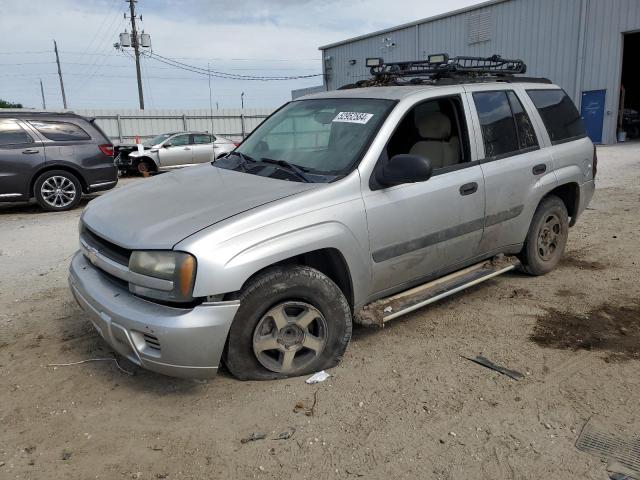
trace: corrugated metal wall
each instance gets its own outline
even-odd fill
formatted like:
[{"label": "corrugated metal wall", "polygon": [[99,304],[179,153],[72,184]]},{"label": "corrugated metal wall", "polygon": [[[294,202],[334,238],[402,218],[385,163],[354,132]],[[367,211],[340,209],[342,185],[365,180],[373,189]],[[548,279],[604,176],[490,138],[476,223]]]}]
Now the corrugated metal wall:
[{"label": "corrugated metal wall", "polygon": [[212,118],[210,110],[199,109],[195,110],[129,110],[79,109],[73,111],[84,116],[95,117],[98,124],[115,143],[130,143],[136,136],[144,138],[167,132],[187,130],[193,130],[212,131],[216,134],[237,139],[241,138],[243,131],[247,135],[268,116],[272,113],[274,109],[226,109],[214,111]]},{"label": "corrugated metal wall", "polygon": [[[402,61],[425,58],[428,53],[448,52],[452,55],[488,56],[496,53],[508,58],[522,58],[528,65],[527,75],[547,77],[565,89],[580,107],[581,91],[607,89],[606,110],[611,113],[605,115],[603,137],[605,144],[615,141],[622,53],[622,33],[640,29],[640,0],[511,0],[493,4],[423,23],[400,28],[325,49],[324,58],[331,57],[329,70],[325,69],[328,89],[332,89],[370,77],[364,63],[366,57],[382,57],[387,61]],[[491,33],[488,41],[469,44],[470,21],[478,17],[478,11],[489,12]],[[583,7],[586,13],[585,22],[581,24]],[[355,65],[350,65],[348,60],[356,60]],[[581,46],[581,27],[584,40]]]}]

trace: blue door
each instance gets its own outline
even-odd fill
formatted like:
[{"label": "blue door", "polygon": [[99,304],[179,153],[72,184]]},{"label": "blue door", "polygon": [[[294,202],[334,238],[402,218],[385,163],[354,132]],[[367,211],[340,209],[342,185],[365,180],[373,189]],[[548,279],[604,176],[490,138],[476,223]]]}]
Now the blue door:
[{"label": "blue door", "polygon": [[604,116],[605,108],[606,90],[594,90],[592,91],[586,91],[582,93],[581,111],[581,115],[584,122],[587,134],[594,143],[602,143],[603,120]]}]

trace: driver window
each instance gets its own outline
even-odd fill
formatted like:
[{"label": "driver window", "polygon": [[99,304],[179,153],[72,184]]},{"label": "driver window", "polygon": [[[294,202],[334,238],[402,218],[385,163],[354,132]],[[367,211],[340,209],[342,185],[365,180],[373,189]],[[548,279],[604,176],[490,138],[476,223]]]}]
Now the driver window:
[{"label": "driver window", "polygon": [[168,142],[169,143],[173,146],[177,146],[188,145],[189,143],[189,136],[190,135],[187,134],[183,135],[178,135],[171,138]]},{"label": "driver window", "polygon": [[389,141],[387,147],[388,159],[398,154],[411,154],[421,156],[430,160],[435,172],[469,161],[468,134],[460,97],[456,96],[435,99],[418,104],[403,119]]}]

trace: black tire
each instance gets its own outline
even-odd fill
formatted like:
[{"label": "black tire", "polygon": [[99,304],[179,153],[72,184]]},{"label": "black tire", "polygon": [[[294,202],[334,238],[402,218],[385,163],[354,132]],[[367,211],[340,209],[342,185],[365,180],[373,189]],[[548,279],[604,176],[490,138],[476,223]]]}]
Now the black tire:
[{"label": "black tire", "polygon": [[543,199],[537,208],[532,220],[523,249],[519,256],[521,263],[521,270],[533,276],[543,275],[554,269],[562,257],[568,236],[569,222],[567,209],[564,203],[559,197],[552,195]]},{"label": "black tire", "polygon": [[136,165],[136,169],[139,174],[143,176],[147,176],[156,171],[155,164],[151,160],[147,159],[140,159]]},{"label": "black tire", "polygon": [[[44,209],[50,211],[63,211],[70,210],[78,206],[82,197],[82,187],[80,182],[74,174],[64,170],[53,170],[42,173],[35,181],[33,194],[40,206]],[[52,188],[56,191],[60,191],[59,195],[49,193]],[[59,189],[53,187],[57,185],[63,187]]]},{"label": "black tire", "polygon": [[[341,359],[351,337],[352,329],[352,314],[347,300],[337,285],[323,273],[305,266],[283,266],[270,269],[259,275],[248,283],[239,296],[240,306],[231,326],[223,358],[225,365],[236,378],[243,380],[262,380],[284,378],[309,374],[335,366]],[[254,350],[254,340],[259,333],[258,326],[269,320],[267,313],[282,306],[296,303],[303,302],[312,306],[323,318],[324,325],[323,330],[324,346],[318,354],[299,346],[300,351],[295,353],[302,361],[299,366],[292,365],[292,370],[285,373],[266,368],[264,360],[259,360],[258,355]],[[279,338],[284,329],[278,330],[274,323],[274,335]],[[284,353],[272,349],[272,352],[284,358]]]}]

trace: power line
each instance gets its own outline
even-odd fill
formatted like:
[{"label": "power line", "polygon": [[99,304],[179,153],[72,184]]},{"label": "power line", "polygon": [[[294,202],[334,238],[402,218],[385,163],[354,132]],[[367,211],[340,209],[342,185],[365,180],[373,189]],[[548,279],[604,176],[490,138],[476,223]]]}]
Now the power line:
[{"label": "power line", "polygon": [[244,75],[218,71],[209,70],[172,59],[171,58],[162,56],[153,52],[150,52],[146,54],[150,58],[173,67],[184,70],[203,75],[208,75],[219,78],[224,78],[237,80],[260,81],[278,81],[300,79],[318,77],[323,75],[321,74],[314,74],[290,76],[266,76]]}]

